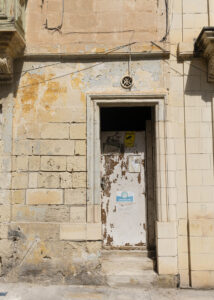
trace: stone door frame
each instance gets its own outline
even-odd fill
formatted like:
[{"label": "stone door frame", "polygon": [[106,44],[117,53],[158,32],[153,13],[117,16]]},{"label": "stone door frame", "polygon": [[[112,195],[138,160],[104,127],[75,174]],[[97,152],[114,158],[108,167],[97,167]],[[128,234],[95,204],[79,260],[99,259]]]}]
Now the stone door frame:
[{"label": "stone door frame", "polygon": [[87,226],[94,228],[99,227],[100,233],[100,238],[102,241],[101,222],[100,172],[100,107],[117,106],[147,106],[154,107],[155,111],[155,118],[153,126],[155,127],[155,138],[156,162],[155,173],[156,181],[155,186],[156,208],[157,213],[156,226],[156,249],[157,267],[159,275],[169,275],[175,276],[178,272],[177,236],[177,221],[171,221],[169,201],[168,181],[170,174],[168,171],[167,142],[166,117],[166,108],[167,98],[166,94],[129,94],[91,94],[87,95],[87,183]]},{"label": "stone door frame", "polygon": [[165,110],[166,94],[133,94],[91,94],[87,95],[87,171],[87,223],[101,223],[100,183],[100,107],[119,106],[149,106],[155,108],[155,118],[154,122],[155,127],[156,167],[155,173],[156,179],[156,194],[157,216],[157,222],[168,222],[167,184],[166,186],[167,179],[166,162],[166,137],[165,114]]}]

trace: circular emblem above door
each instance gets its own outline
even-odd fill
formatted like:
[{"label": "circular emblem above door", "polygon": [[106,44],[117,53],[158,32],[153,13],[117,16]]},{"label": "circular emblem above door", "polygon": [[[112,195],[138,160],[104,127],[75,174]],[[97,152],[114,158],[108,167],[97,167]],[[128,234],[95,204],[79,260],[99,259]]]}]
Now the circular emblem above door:
[{"label": "circular emblem above door", "polygon": [[121,81],[121,86],[126,89],[130,89],[131,88],[133,84],[133,80],[131,76],[126,75],[126,76],[123,77]]}]

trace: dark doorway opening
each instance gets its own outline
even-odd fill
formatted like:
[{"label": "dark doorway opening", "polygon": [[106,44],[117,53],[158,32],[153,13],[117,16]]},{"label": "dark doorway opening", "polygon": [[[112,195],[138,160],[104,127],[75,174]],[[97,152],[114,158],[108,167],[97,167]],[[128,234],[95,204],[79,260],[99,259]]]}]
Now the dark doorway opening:
[{"label": "dark doorway opening", "polygon": [[100,111],[101,117],[101,131],[136,131],[145,130],[146,128],[146,122],[147,120],[151,120],[152,116],[151,107],[102,107]]}]

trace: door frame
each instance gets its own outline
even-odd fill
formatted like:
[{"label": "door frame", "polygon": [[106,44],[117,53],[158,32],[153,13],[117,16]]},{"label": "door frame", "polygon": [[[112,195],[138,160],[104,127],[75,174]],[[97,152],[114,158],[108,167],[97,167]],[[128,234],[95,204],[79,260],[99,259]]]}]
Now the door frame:
[{"label": "door frame", "polygon": [[101,172],[100,167],[100,108],[103,107],[138,106],[147,106],[154,107],[155,111],[154,125],[155,127],[155,146],[156,157],[155,178],[156,178],[155,189],[157,217],[157,221],[162,222],[168,220],[168,212],[169,208],[168,206],[167,185],[166,150],[166,145],[165,104],[167,100],[166,94],[137,94],[133,93],[131,94],[88,94],[87,97],[87,174],[87,223],[101,223],[101,203],[100,176]]}]

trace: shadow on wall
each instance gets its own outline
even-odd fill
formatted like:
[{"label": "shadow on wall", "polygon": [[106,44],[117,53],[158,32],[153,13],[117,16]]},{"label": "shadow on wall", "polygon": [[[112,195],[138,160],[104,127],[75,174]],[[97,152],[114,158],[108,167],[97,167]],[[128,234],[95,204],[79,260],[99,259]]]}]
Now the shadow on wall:
[{"label": "shadow on wall", "polygon": [[[213,115],[212,110],[214,95],[214,83],[208,83],[208,75],[207,64],[205,59],[199,59],[191,62],[188,67],[188,71],[185,75],[186,84],[185,87],[185,93],[186,97],[185,102],[187,107],[188,117],[188,122],[195,121],[199,123],[201,127],[203,122],[207,122],[211,127],[211,133],[207,132],[202,134],[202,136],[200,132],[200,138],[206,137],[210,138],[210,139],[214,137],[214,132],[212,124],[213,120]],[[201,139],[201,145],[204,145],[204,147],[208,147],[204,143],[205,139]],[[214,147],[214,145],[212,142],[212,147]],[[214,149],[212,148],[212,153]]]},{"label": "shadow on wall", "polygon": [[14,69],[13,78],[11,82],[0,82],[0,100],[8,97],[9,95],[9,94],[13,93],[14,97],[16,97],[17,92],[19,85],[20,79],[23,73],[23,61],[20,61],[20,58],[18,65],[15,61],[14,65]]},{"label": "shadow on wall", "polygon": [[19,59],[21,58],[14,60],[14,70],[13,91],[14,97],[18,96],[17,95],[17,92],[19,88],[21,77],[27,72],[23,71],[23,66],[24,62],[23,59]]},{"label": "shadow on wall", "polygon": [[209,102],[211,103],[214,96],[214,83],[209,83],[207,79],[207,64],[205,59],[201,58],[190,62],[185,62],[184,74],[185,84],[185,94],[191,96],[201,96],[202,100],[205,102]]}]

